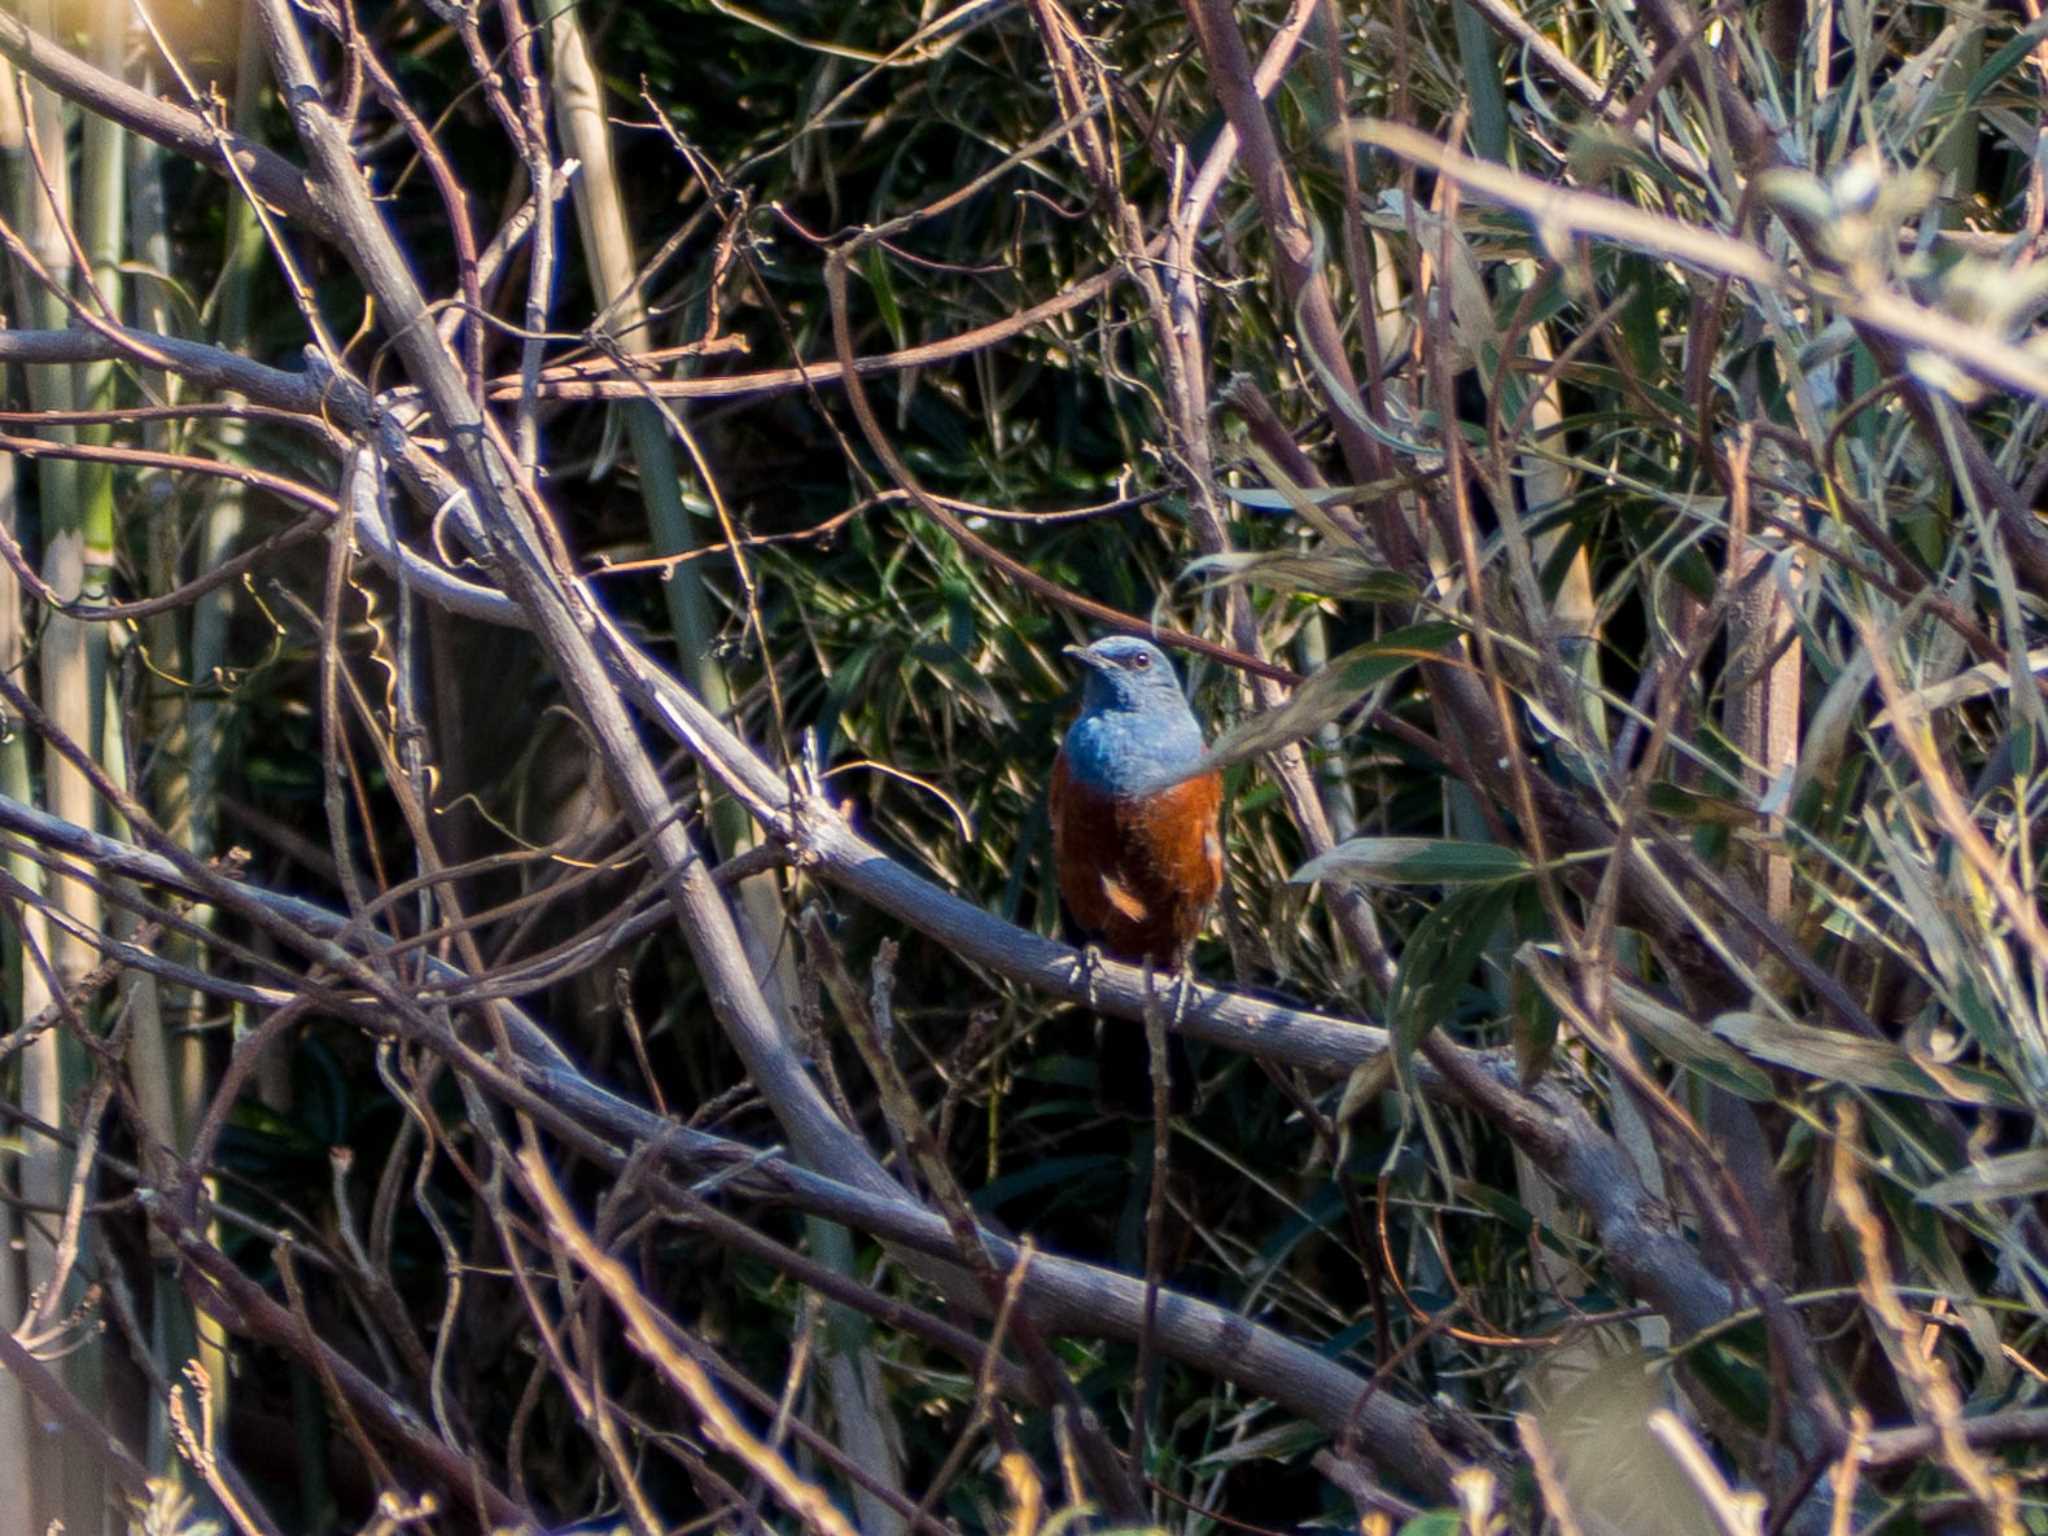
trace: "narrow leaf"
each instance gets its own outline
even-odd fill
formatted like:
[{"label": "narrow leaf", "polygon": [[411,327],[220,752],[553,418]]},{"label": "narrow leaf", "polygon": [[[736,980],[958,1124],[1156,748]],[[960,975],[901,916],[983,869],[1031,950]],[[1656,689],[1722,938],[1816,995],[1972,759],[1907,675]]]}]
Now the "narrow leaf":
[{"label": "narrow leaf", "polygon": [[1937,1180],[1918,1192],[1916,1199],[1925,1204],[1950,1205],[2029,1197],[2048,1190],[2048,1147],[2037,1147],[2016,1153],[1990,1158],[1962,1171]]},{"label": "narrow leaf", "polygon": [[1295,884],[1335,878],[1379,884],[1457,884],[1486,883],[1519,879],[1531,873],[1533,866],[1520,851],[1494,843],[1410,837],[1370,837],[1353,839],[1306,863],[1289,878]]},{"label": "narrow leaf", "polygon": [[1367,691],[1421,660],[1434,660],[1458,633],[1456,626],[1439,621],[1413,625],[1345,653],[1308,678],[1285,705],[1243,721],[1215,742],[1204,766],[1219,769],[1275,749],[1312,734],[1354,706]]},{"label": "narrow leaf", "polygon": [[1496,883],[1454,893],[1427,914],[1413,930],[1401,956],[1388,1008],[1396,1070],[1405,1091],[1413,1092],[1412,1055],[1429,1033],[1450,1016],[1516,893],[1512,884]]},{"label": "narrow leaf", "polygon": [[1660,1003],[1640,989],[1618,981],[1610,986],[1615,1012],[1621,1023],[1659,1054],[1710,1083],[1751,1102],[1769,1102],[1774,1096],[1769,1075],[1737,1050],[1691,1018]]},{"label": "narrow leaf", "polygon": [[1943,1064],[1915,1056],[1893,1043],[1741,1012],[1719,1016],[1712,1029],[1753,1056],[1825,1080],[1936,1101],[2019,1108],[2024,1104],[2004,1080],[1981,1071]]},{"label": "narrow leaf", "polygon": [[1212,586],[1251,585],[1279,591],[1370,602],[1412,604],[1420,595],[1419,589],[1409,577],[1377,565],[1357,555],[1341,551],[1238,553],[1202,557],[1188,566],[1189,575],[1213,577]]}]

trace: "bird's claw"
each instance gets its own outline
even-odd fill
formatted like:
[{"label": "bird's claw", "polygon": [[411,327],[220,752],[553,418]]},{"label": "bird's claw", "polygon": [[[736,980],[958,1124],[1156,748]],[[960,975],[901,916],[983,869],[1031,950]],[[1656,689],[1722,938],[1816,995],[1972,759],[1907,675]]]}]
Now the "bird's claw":
[{"label": "bird's claw", "polygon": [[1193,984],[1191,956],[1183,955],[1175,980],[1175,998],[1172,1019],[1172,1027],[1175,1032],[1179,1032],[1186,1016],[1188,1004],[1193,995]]},{"label": "bird's claw", "polygon": [[1076,978],[1084,984],[1086,1001],[1091,1010],[1097,1006],[1096,981],[1104,962],[1103,952],[1097,944],[1090,942],[1081,948],[1075,967]]}]

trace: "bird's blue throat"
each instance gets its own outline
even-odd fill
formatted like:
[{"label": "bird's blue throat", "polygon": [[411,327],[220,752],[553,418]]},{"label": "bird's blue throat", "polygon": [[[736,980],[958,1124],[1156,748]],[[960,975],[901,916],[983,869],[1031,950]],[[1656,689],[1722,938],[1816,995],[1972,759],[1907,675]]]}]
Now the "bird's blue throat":
[{"label": "bird's blue throat", "polygon": [[1164,787],[1188,774],[1200,760],[1204,749],[1201,731],[1184,698],[1175,690],[1168,696],[1152,695],[1141,709],[1088,707],[1069,729],[1064,744],[1069,773],[1076,784],[1123,798]]}]

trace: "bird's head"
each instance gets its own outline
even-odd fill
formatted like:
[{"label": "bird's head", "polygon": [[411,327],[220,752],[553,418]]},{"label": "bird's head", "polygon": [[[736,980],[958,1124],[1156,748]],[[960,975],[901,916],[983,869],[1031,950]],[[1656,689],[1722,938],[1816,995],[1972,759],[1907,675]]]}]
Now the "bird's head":
[{"label": "bird's head", "polygon": [[1145,713],[1162,709],[1176,715],[1185,714],[1187,705],[1174,666],[1157,646],[1130,635],[1111,635],[1086,646],[1067,646],[1064,651],[1084,668],[1083,711],[1090,714],[1111,711]]},{"label": "bird's head", "polygon": [[1158,647],[1129,635],[1112,635],[1085,647],[1068,647],[1066,653],[1082,665],[1085,681],[1081,711],[1062,744],[1067,771],[1081,784],[1118,795],[1138,794],[1173,784],[1199,769],[1203,753],[1203,735],[1186,699],[1172,663]]}]

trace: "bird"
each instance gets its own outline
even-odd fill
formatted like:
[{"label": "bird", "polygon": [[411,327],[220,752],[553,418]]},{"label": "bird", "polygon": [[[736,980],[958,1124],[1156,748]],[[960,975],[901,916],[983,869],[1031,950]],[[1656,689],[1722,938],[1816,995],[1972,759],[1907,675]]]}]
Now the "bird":
[{"label": "bird", "polygon": [[1201,766],[1206,744],[1171,662],[1156,645],[1130,635],[1114,635],[1064,651],[1085,670],[1081,710],[1063,739],[1052,773],[1050,809],[1058,890],[1076,925],[1101,951],[1126,962],[1185,970],[1187,955],[1222,885],[1221,776]]}]

